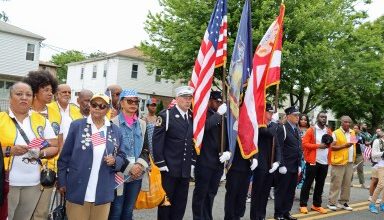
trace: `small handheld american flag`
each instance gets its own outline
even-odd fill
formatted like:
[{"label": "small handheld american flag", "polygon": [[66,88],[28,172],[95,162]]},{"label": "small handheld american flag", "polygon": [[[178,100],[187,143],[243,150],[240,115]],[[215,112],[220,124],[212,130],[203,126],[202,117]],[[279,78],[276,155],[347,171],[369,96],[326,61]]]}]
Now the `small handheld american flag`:
[{"label": "small handheld american flag", "polygon": [[104,144],[106,144],[106,137],[104,133],[104,131],[102,131],[92,134],[91,139],[93,146],[94,147]]},{"label": "small handheld american flag", "polygon": [[119,173],[115,173],[115,189],[117,188],[125,182],[129,180],[130,178],[130,176],[129,176],[125,178],[124,179],[124,175],[123,174],[119,175]]},{"label": "small handheld american flag", "polygon": [[372,148],[367,146],[368,147],[365,147],[363,154],[364,161],[369,161],[371,158]]},{"label": "small handheld american flag", "polygon": [[48,142],[42,138],[37,138],[33,139],[28,145],[28,148],[43,148],[47,146],[48,144]]}]

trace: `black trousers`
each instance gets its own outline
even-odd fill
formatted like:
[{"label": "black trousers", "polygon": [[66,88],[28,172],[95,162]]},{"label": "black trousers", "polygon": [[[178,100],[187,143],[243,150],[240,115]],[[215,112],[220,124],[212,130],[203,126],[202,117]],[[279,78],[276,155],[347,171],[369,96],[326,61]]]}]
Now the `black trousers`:
[{"label": "black trousers", "polygon": [[313,197],[313,205],[317,207],[320,207],[322,202],[322,197],[323,189],[328,170],[328,165],[323,165],[319,163],[314,164],[316,165],[311,165],[308,163],[306,163],[306,177],[304,180],[300,195],[300,206],[303,207],[307,206],[307,201],[308,203],[310,189],[313,182],[315,179],[315,185]]},{"label": "black trousers", "polygon": [[248,189],[250,181],[250,172],[244,171],[237,171],[230,168],[226,176],[226,184],[225,207],[224,206],[225,213],[225,220],[238,220],[243,217],[245,212],[246,206],[246,201]]},{"label": "black trousers", "polygon": [[285,215],[288,215],[291,210],[292,207],[295,194],[295,191],[298,179],[298,173],[296,172],[294,173],[288,172],[285,174],[281,174],[277,172],[276,184],[275,189],[275,212],[274,216],[277,217],[281,217]]},{"label": "black trousers", "polygon": [[169,176],[168,172],[161,172],[162,181],[162,185],[170,201],[171,206],[158,206],[158,220],[182,220],[185,213],[186,206],[188,198],[189,178],[173,177]]},{"label": "black trousers", "polygon": [[214,169],[197,164],[195,170],[195,188],[193,194],[192,204],[193,218],[195,220],[213,220],[212,214],[212,210],[214,199],[217,193],[220,182],[221,177],[223,173],[223,169]]},{"label": "black trousers", "polygon": [[252,187],[251,200],[250,219],[253,220],[257,220],[265,218],[266,214],[266,205],[267,207],[269,193],[273,183],[274,175],[269,173],[268,170],[260,170],[256,168],[253,172],[253,180]]}]

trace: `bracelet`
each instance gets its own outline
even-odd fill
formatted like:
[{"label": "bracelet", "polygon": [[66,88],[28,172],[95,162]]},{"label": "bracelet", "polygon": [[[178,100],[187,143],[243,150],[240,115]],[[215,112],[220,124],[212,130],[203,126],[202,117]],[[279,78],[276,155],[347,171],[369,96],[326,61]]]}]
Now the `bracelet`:
[{"label": "bracelet", "polygon": [[7,146],[5,152],[5,157],[10,157],[11,153],[11,147],[9,146]]}]

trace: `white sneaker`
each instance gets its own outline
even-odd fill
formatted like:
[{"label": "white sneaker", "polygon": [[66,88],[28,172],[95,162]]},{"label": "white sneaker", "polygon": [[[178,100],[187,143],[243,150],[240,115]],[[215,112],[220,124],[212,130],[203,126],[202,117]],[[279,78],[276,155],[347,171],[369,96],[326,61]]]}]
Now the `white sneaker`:
[{"label": "white sneaker", "polygon": [[337,210],[337,206],[328,204],[327,206],[328,208],[329,209],[333,211],[336,211]]},{"label": "white sneaker", "polygon": [[337,204],[337,207],[340,208],[341,208],[348,211],[353,211],[353,208],[351,207],[346,203],[342,204],[344,205],[340,204]]}]

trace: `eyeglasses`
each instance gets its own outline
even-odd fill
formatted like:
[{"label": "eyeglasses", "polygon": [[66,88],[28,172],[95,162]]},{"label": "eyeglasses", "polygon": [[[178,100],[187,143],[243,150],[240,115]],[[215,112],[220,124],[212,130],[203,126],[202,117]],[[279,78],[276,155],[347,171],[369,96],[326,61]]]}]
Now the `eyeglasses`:
[{"label": "eyeglasses", "polygon": [[125,99],[127,103],[128,104],[132,105],[133,104],[138,105],[139,104],[139,100],[137,100]]},{"label": "eyeglasses", "polygon": [[91,103],[90,102],[91,107],[95,109],[98,108],[101,110],[103,110],[107,108],[109,106],[105,104]]},{"label": "eyeglasses", "polygon": [[40,160],[35,158],[31,158],[23,157],[22,160],[25,164],[31,164],[35,165],[39,163],[40,165]]}]

